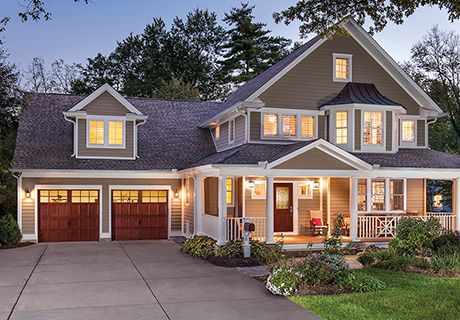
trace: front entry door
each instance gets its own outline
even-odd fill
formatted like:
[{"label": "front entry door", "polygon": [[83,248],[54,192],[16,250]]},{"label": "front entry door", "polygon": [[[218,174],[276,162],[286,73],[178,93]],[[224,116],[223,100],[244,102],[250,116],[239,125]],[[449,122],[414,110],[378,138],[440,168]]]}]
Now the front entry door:
[{"label": "front entry door", "polygon": [[293,232],[293,187],[291,183],[274,183],[274,232]]}]

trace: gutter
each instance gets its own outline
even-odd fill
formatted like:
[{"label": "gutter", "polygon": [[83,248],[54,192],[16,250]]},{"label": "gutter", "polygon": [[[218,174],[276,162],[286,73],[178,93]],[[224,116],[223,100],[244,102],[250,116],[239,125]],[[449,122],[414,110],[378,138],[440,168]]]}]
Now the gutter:
[{"label": "gutter", "polygon": [[245,138],[242,144],[246,144],[249,140],[249,126],[248,119],[247,110],[244,110],[247,112],[243,112],[239,111],[238,107],[235,108],[236,113],[241,115],[244,116],[245,120]]},{"label": "gutter", "polygon": [[22,234],[22,201],[21,197],[22,193],[21,194],[22,188],[22,179],[21,174],[20,172],[18,176],[13,173],[15,172],[11,172],[12,176],[17,179],[17,215],[16,219],[18,223],[18,225]]},{"label": "gutter", "polygon": [[74,124],[74,128],[73,129],[74,133],[73,146],[73,155],[72,153],[71,157],[75,157],[76,153],[76,149],[77,145],[76,141],[77,135],[76,121],[73,120],[68,118],[65,112],[64,115],[65,120],[70,122]]},{"label": "gutter", "polygon": [[137,123],[136,124],[136,130],[135,144],[135,157],[136,159],[140,158],[138,154],[138,126],[144,124],[145,124],[147,118],[141,120]]}]

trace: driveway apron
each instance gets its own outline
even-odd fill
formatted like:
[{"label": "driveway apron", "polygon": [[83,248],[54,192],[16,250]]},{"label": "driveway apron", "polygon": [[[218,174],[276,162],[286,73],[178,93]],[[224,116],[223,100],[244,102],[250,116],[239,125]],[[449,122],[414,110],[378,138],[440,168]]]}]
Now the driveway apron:
[{"label": "driveway apron", "polygon": [[285,298],[271,295],[262,284],[232,268],[217,267],[202,260],[181,253],[177,244],[170,241],[149,241],[99,242],[86,242],[38,244],[22,248],[0,251],[0,319],[32,319],[36,320],[67,319],[189,319],[270,319],[291,318],[302,319],[321,319],[312,313]]}]

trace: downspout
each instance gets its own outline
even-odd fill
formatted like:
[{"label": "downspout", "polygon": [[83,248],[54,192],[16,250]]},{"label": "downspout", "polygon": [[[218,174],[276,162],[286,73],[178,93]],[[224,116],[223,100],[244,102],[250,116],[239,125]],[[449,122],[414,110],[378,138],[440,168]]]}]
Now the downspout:
[{"label": "downspout", "polygon": [[[195,235],[196,223],[196,216],[197,212],[196,207],[197,202],[196,201],[196,178],[189,174],[191,173],[187,172],[187,175],[188,177],[193,179],[194,183],[194,233]],[[200,214],[202,213],[197,213]],[[200,228],[201,230],[201,227]]]},{"label": "downspout", "polygon": [[246,144],[249,140],[249,129],[248,118],[247,111],[245,112],[244,113],[238,110],[239,107],[238,107],[236,108],[235,109],[236,113],[241,115],[245,117],[245,139],[243,143],[244,144]]},{"label": "downspout", "polygon": [[[428,132],[426,132],[426,137],[428,137],[429,131],[429,128],[428,128],[430,124],[432,124],[437,123],[435,122],[439,119],[437,118],[434,119],[434,120],[430,122],[428,120],[427,123],[427,130]],[[430,149],[428,145],[427,144],[427,148]],[[427,141],[425,142],[428,142],[428,138],[426,138]]]},{"label": "downspout", "polygon": [[135,148],[135,158],[137,159],[139,158],[138,153],[138,126],[143,124],[147,121],[145,120],[141,120],[137,123],[136,124],[136,131]]},{"label": "downspout", "polygon": [[71,157],[75,157],[76,153],[76,140],[77,142],[76,137],[77,133],[76,126],[76,121],[70,119],[65,116],[64,115],[65,120],[70,122],[74,124],[74,139],[73,144],[74,146],[73,151],[73,155],[72,153]]}]

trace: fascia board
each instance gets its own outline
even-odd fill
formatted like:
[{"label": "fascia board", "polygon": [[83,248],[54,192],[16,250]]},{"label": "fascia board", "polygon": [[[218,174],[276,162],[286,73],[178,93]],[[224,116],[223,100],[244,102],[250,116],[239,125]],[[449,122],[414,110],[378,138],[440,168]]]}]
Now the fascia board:
[{"label": "fascia board", "polygon": [[180,179],[184,175],[177,172],[166,170],[160,170],[148,171],[144,170],[134,171],[101,170],[57,170],[35,169],[26,169],[12,168],[11,172],[21,172],[22,177],[29,178],[36,178],[40,177],[43,178],[47,177],[52,178],[111,178],[116,177],[122,179],[151,179],[155,178],[170,179]]},{"label": "fascia board", "polygon": [[361,109],[372,109],[383,110],[381,109],[399,111],[405,113],[407,112],[406,108],[400,105],[381,105],[375,104],[353,103],[348,103],[346,104],[325,105],[321,107],[320,106],[320,110],[327,110],[348,109],[352,108]]},{"label": "fascia board", "polygon": [[102,94],[102,93],[107,92],[109,93],[119,102],[132,113],[139,115],[143,114],[137,109],[122,96],[114,89],[106,83],[76,105],[67,112],[74,112],[79,111]]},{"label": "fascia board", "polygon": [[423,108],[441,113],[443,112],[437,104],[405,73],[394,59],[360,26],[353,19],[349,19],[348,23],[343,25],[350,34],[379,64],[416,102]]}]

